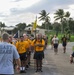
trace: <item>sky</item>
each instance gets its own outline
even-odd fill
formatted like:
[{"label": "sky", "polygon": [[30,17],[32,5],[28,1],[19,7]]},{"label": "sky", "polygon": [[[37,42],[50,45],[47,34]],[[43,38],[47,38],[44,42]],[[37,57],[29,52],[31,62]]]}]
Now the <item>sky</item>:
[{"label": "sky", "polygon": [[[54,18],[54,12],[55,14],[56,10],[60,9],[64,9],[65,13],[67,11],[69,11],[71,15],[69,16],[73,18],[74,18],[74,0],[0,0],[0,22],[5,23],[6,26],[14,26],[18,24],[19,23],[26,23],[27,25],[32,23],[36,19],[36,15],[37,17],[41,16],[38,14],[42,11],[40,10],[46,10],[47,13],[51,13],[49,15],[51,19],[51,20],[49,21],[54,22],[53,16]],[[42,22],[41,23],[38,19],[38,24],[39,26]]]}]

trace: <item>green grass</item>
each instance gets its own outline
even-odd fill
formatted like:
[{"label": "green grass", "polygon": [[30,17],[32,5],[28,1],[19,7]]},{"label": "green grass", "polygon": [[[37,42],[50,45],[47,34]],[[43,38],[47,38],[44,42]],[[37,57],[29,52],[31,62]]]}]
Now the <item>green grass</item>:
[{"label": "green grass", "polygon": [[71,35],[71,40],[69,41],[74,42],[74,35]]},{"label": "green grass", "polygon": [[[50,44],[50,35],[55,35],[55,32],[51,32],[47,34],[48,38],[48,44]],[[64,34],[58,33],[59,42],[61,43],[61,39]],[[71,34],[70,40],[67,41],[69,42],[74,42],[74,35]]]}]

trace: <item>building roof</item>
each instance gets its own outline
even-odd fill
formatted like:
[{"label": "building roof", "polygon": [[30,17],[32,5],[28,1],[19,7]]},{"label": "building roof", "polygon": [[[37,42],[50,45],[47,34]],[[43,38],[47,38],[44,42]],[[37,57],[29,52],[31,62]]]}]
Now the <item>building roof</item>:
[{"label": "building roof", "polygon": [[9,31],[14,29],[16,27],[11,26],[9,27],[2,27],[1,30],[5,30]]},{"label": "building roof", "polygon": [[[27,27],[23,30],[30,30],[28,29],[32,30],[32,27],[30,26],[28,27]],[[40,28],[36,28],[36,30],[40,30]]]}]

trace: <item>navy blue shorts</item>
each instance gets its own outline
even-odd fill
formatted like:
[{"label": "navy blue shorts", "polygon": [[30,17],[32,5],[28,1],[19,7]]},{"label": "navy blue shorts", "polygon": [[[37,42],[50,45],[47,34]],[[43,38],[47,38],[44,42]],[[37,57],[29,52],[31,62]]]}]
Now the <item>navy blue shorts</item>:
[{"label": "navy blue shorts", "polygon": [[37,51],[39,52],[35,52],[34,55],[34,59],[41,60],[44,58],[44,52],[42,51]]},{"label": "navy blue shorts", "polygon": [[54,48],[57,49],[58,48],[58,44],[54,44]]},{"label": "navy blue shorts", "polygon": [[66,46],[66,42],[63,42],[62,45],[63,46],[65,47]]},{"label": "navy blue shorts", "polygon": [[20,56],[20,60],[23,61],[21,60],[26,60],[27,59],[27,55],[26,52],[24,53],[19,54]]}]

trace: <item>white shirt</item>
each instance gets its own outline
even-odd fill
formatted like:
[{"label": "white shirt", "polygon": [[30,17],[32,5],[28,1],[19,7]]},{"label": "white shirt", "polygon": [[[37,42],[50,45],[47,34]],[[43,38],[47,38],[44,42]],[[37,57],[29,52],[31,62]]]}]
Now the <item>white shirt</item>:
[{"label": "white shirt", "polygon": [[58,44],[59,42],[59,40],[56,36],[56,39],[55,36],[52,40],[54,44]]}]

